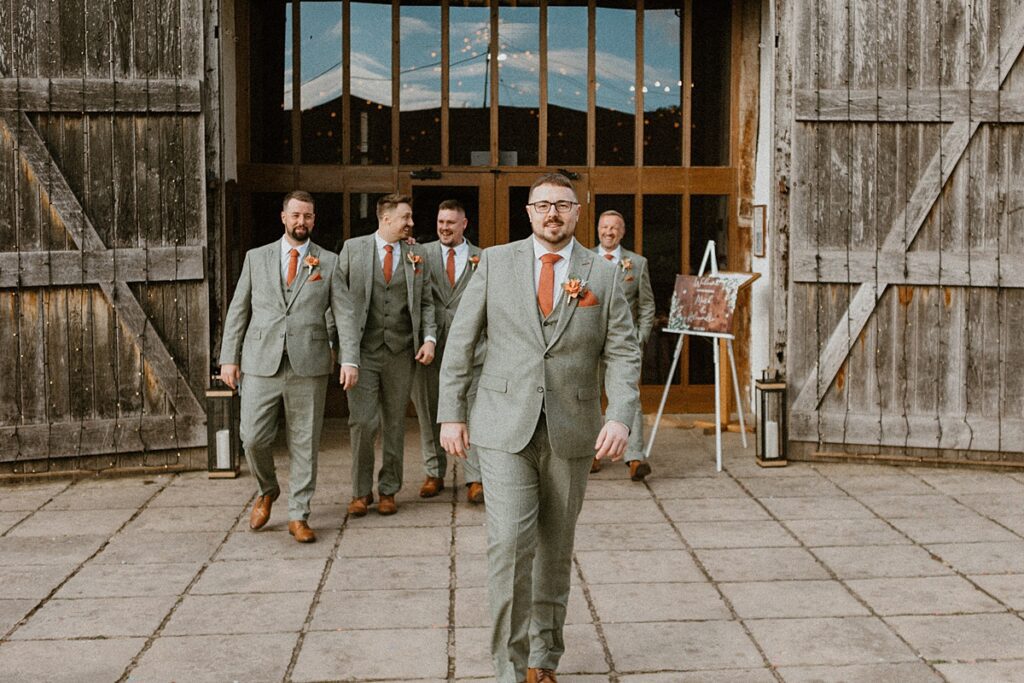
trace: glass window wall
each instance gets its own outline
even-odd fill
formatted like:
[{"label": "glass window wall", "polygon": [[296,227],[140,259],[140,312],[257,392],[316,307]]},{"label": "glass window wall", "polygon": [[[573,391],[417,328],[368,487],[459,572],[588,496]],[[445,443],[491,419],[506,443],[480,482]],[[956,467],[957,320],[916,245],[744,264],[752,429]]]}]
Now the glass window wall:
[{"label": "glass window wall", "polygon": [[497,57],[498,75],[499,131],[499,146],[503,155],[502,165],[538,165],[539,135],[540,84],[539,0],[501,0],[499,8],[499,43]]},{"label": "glass window wall", "polygon": [[635,163],[636,50],[635,28],[636,16],[635,3],[609,0],[598,0],[596,12],[595,43],[596,47],[595,62],[596,78],[595,88],[596,110],[596,165],[631,166]]},{"label": "glass window wall", "polygon": [[692,166],[728,166],[730,154],[730,125],[731,4],[730,0],[719,2],[695,2],[693,6],[693,43],[691,124],[692,132]]},{"label": "glass window wall", "polygon": [[350,34],[351,46],[350,100],[351,122],[351,159],[353,164],[388,164],[392,162],[391,110],[392,106],[391,2],[350,2],[351,22]]},{"label": "glass window wall", "polygon": [[683,24],[681,3],[667,0],[646,0],[644,12],[644,74],[642,91],[644,104],[643,125],[643,164],[649,166],[678,166],[682,164],[683,74]]},{"label": "glass window wall", "polygon": [[400,158],[402,164],[439,164],[441,160],[441,72],[442,58],[440,1],[415,4],[402,3],[400,19]]},{"label": "glass window wall", "polygon": [[454,165],[490,165],[490,117],[489,110],[490,94],[489,55],[490,43],[490,13],[487,4],[483,6],[450,6],[449,14],[449,164]]},{"label": "glass window wall", "polygon": [[[650,341],[644,351],[641,383],[646,384],[664,383],[669,371],[678,338],[673,334],[663,334],[659,331],[667,325],[676,275],[682,271],[682,195],[643,195],[643,254],[647,257],[655,300],[655,324]],[[678,367],[671,383],[680,384],[681,373]]]},{"label": "glass window wall", "polygon": [[586,0],[549,0],[547,12],[547,161],[549,165],[562,166],[585,165],[587,161],[588,63],[587,55],[588,35],[588,13]]},{"label": "glass window wall", "polygon": [[341,163],[343,151],[342,127],[343,75],[342,71],[344,48],[343,44],[342,2],[304,2],[300,4],[301,111],[302,163]]},{"label": "glass window wall", "polygon": [[292,6],[290,2],[271,1],[251,13],[250,22],[250,151],[252,161],[267,163],[292,163],[292,128],[291,124],[292,100]]}]

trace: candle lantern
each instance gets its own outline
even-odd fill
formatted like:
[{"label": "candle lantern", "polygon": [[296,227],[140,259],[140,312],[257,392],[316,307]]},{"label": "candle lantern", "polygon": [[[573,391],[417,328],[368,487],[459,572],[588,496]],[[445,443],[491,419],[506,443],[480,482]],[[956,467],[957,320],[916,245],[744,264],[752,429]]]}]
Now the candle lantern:
[{"label": "candle lantern", "polygon": [[787,434],[786,383],[776,374],[770,378],[766,369],[762,374],[762,380],[755,380],[755,401],[757,409],[757,434],[755,451],[757,464],[764,467],[786,466],[787,462],[786,454]]},{"label": "candle lantern", "polygon": [[239,429],[240,419],[240,399],[237,391],[223,384],[217,376],[213,376],[212,386],[206,392],[208,439],[208,478],[236,478],[240,470],[240,458],[242,449]]}]

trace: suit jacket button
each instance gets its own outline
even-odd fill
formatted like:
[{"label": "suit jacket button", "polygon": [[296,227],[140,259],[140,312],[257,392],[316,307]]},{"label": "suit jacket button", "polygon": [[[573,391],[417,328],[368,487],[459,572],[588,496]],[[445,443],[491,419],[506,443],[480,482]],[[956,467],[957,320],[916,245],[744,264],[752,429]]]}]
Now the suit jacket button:
[{"label": "suit jacket button", "polygon": [[544,392],[544,388],[539,386],[538,388],[537,386],[537,390],[539,393],[543,393]]},{"label": "suit jacket button", "polygon": [[545,353],[544,356],[545,359],[551,359],[552,357],[550,353]]}]

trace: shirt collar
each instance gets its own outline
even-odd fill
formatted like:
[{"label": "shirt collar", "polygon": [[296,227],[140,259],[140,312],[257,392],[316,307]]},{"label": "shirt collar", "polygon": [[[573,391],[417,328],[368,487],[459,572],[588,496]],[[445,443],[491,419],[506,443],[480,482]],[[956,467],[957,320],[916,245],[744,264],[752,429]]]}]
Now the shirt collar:
[{"label": "shirt collar", "polygon": [[378,230],[374,234],[375,241],[378,251],[384,250],[385,245],[392,244],[397,250],[399,242],[398,241],[392,242],[386,242],[382,237]]},{"label": "shirt collar", "polygon": [[548,253],[556,253],[560,255],[564,261],[568,262],[570,258],[575,242],[575,238],[571,239],[567,245],[557,252],[550,252],[547,248],[540,244],[536,237],[532,237],[533,246],[535,257],[538,260],[544,255]]},{"label": "shirt collar", "polygon": [[454,247],[448,247],[439,241],[438,242],[439,247],[441,250],[442,256],[447,256],[448,250],[450,248],[454,248],[456,255],[460,257],[468,250],[468,241],[464,238],[460,244]]},{"label": "shirt collar", "polygon": [[299,259],[303,258],[308,251],[310,241],[308,240],[301,245],[295,246],[288,242],[286,238],[282,237],[281,240],[281,250],[282,258],[287,257],[291,249],[296,248],[299,253]]},{"label": "shirt collar", "polygon": [[610,254],[614,256],[616,260],[622,260],[622,252],[621,243],[612,250],[608,252],[602,245],[600,248],[600,254],[603,259],[605,254]]}]

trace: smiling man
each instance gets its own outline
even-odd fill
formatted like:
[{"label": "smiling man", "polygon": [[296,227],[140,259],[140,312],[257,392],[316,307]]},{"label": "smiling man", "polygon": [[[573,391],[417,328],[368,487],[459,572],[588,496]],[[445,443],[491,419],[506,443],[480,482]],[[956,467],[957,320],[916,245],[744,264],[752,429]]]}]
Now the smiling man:
[{"label": "smiling man", "polygon": [[389,515],[398,511],[395,496],[402,486],[404,454],[405,414],[410,395],[415,363],[430,365],[435,355],[435,322],[428,273],[423,266],[422,247],[405,243],[413,227],[411,197],[390,193],[377,202],[378,229],[374,234],[346,240],[339,258],[339,273],[349,292],[351,304],[344,320],[338,320],[342,348],[340,381],[348,396],[353,469],[353,497],[348,506],[348,514],[354,517],[364,516],[373,500],[374,453],[376,437],[382,431],[382,463],[378,479],[378,514]]},{"label": "smiling man", "polygon": [[[477,272],[467,288],[449,334],[441,371],[438,419],[442,424],[440,441],[447,452],[463,458],[471,444],[478,449],[483,484],[487,494],[487,517],[491,650],[497,679],[502,683],[556,681],[556,669],[564,650],[563,629],[569,592],[574,532],[593,458],[622,458],[637,405],[640,355],[629,311],[616,270],[573,239],[581,208],[571,182],[562,175],[541,176],[531,188],[527,208],[534,236],[524,240],[484,250]],[[473,377],[477,341],[487,334],[477,396],[471,408],[466,396]],[[608,402],[606,420],[602,421],[599,369],[603,365]]]}]

